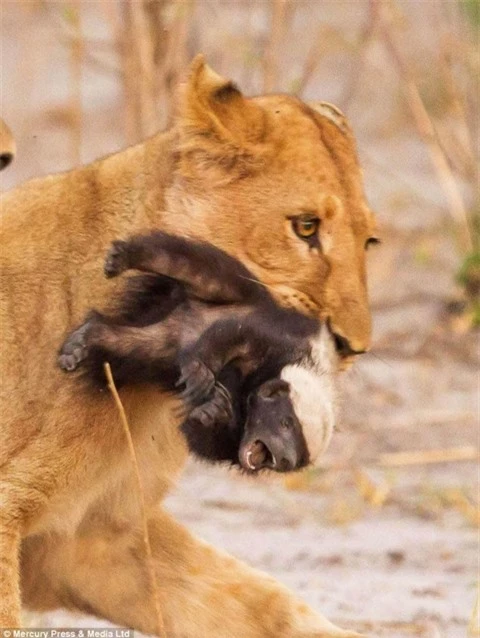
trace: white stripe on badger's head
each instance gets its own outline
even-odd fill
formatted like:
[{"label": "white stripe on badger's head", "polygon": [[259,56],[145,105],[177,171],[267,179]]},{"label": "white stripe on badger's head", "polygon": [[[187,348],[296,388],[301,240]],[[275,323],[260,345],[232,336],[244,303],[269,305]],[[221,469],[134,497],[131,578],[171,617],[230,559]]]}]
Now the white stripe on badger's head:
[{"label": "white stripe on badger's head", "polygon": [[285,366],[280,375],[290,386],[290,397],[297,417],[301,425],[309,454],[310,463],[315,463],[327,447],[330,441],[336,418],[336,404],[335,375],[338,363],[338,358],[332,336],[326,327],[322,326],[317,334],[310,342],[310,354],[297,364]]}]

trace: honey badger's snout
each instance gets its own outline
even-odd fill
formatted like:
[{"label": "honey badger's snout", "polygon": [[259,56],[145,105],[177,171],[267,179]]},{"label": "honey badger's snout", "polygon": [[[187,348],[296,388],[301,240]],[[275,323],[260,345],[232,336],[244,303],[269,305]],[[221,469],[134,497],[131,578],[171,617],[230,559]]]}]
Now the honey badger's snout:
[{"label": "honey badger's snout", "polygon": [[245,427],[245,431],[240,445],[239,456],[240,463],[243,468],[250,471],[256,471],[267,468],[279,472],[288,472],[304,466],[308,463],[308,453],[300,422],[295,414],[289,394],[289,384],[281,379],[276,378],[266,382],[250,395],[248,402],[248,414]]}]

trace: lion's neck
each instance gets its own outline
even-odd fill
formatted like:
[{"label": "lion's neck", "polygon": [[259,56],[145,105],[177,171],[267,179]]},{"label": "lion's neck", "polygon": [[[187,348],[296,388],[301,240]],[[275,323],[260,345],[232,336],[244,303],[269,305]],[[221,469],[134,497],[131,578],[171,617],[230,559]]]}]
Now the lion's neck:
[{"label": "lion's neck", "polygon": [[165,191],[171,181],[174,167],[174,154],[173,149],[175,133],[172,129],[158,134],[141,143],[106,158],[92,165],[92,169],[98,170],[98,178],[103,186],[108,185],[102,194],[99,211],[110,231],[117,236],[128,234],[159,226],[165,206]]}]

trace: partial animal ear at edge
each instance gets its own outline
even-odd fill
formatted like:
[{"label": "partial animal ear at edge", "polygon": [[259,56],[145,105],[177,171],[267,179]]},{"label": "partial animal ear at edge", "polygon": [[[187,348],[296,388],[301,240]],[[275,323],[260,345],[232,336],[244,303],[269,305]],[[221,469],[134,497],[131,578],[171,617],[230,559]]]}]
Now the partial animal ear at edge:
[{"label": "partial animal ear at edge", "polygon": [[272,399],[279,396],[288,396],[290,391],[290,387],[287,382],[279,378],[275,378],[263,383],[258,391],[258,396],[263,399]]},{"label": "partial animal ear at edge", "polygon": [[15,156],[16,151],[16,147],[14,138],[9,128],[4,121],[0,117],[0,170],[6,168],[13,160]]},{"label": "partial animal ear at edge", "polygon": [[182,147],[193,145],[201,139],[204,144],[209,139],[217,144],[220,142],[242,150],[260,140],[265,126],[263,109],[252,101],[244,97],[236,85],[231,81],[223,78],[210,68],[206,63],[203,55],[198,55],[191,64],[188,78],[181,90],[177,119],[183,139]]},{"label": "partial animal ear at edge", "polygon": [[308,106],[315,111],[315,112],[331,121],[343,134],[351,134],[352,130],[346,117],[340,109],[331,103],[325,102],[315,101],[308,103]]}]

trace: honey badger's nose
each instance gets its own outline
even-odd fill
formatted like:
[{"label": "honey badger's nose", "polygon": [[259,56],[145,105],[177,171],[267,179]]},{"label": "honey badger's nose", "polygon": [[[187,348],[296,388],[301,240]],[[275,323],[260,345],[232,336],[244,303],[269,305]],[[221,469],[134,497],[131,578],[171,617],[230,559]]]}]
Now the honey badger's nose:
[{"label": "honey badger's nose", "polygon": [[294,449],[289,449],[280,437],[273,435],[271,436],[264,436],[260,438],[256,438],[253,442],[243,446],[240,456],[240,461],[244,468],[253,471],[257,471],[261,469],[271,469],[280,472],[287,472],[295,469],[298,461],[297,455]]}]

